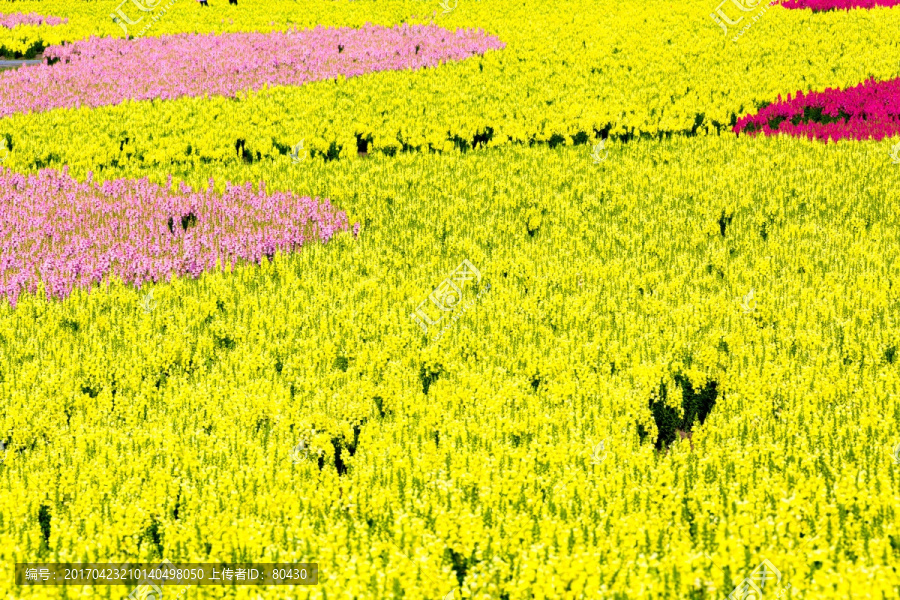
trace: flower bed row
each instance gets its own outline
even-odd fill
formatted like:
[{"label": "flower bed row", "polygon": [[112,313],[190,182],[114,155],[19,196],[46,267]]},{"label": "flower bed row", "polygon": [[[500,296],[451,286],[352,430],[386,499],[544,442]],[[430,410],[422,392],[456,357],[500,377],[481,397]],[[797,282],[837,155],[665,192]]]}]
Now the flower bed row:
[{"label": "flower bed row", "polygon": [[220,35],[187,34],[134,40],[94,38],[68,45],[49,47],[43,54],[50,64],[34,66],[3,74],[0,78],[0,117],[21,112],[36,112],[65,107],[110,105],[129,100],[170,99],[189,96],[232,96],[240,91],[257,90],[267,86],[300,85],[309,82],[388,70],[419,69],[505,47],[501,41],[480,31],[462,30],[451,32],[438,27],[405,25],[391,28],[375,27],[330,29],[318,27],[312,30],[269,33],[240,33]]},{"label": "flower bed row", "polygon": [[44,25],[53,26],[67,23],[69,19],[52,16],[46,16],[35,13],[15,13],[11,14],[0,14],[0,27],[11,29],[20,25]]},{"label": "flower bed row", "polygon": [[839,9],[843,10],[847,10],[855,8],[862,8],[869,9],[877,7],[891,7],[900,5],[900,0],[784,0],[781,5],[785,8],[790,9],[811,9],[815,12],[820,12]]},{"label": "flower bed row", "polygon": [[823,141],[845,139],[880,139],[900,133],[900,78],[887,81],[868,81],[846,90],[828,89],[824,91],[800,92],[784,101],[779,95],[777,102],[764,107],[756,114],[740,118],[733,129],[737,133],[762,133],[769,135],[780,133],[811,138]]}]

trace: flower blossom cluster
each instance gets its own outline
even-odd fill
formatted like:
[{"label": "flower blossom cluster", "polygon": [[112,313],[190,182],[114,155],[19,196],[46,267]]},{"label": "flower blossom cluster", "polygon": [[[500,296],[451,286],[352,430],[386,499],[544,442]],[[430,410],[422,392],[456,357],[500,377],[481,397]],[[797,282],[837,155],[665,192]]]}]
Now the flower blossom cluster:
[{"label": "flower blossom cluster", "polygon": [[0,77],[0,117],[22,112],[37,112],[66,107],[112,105],[128,100],[170,99],[189,96],[232,96],[247,89],[257,90],[267,86],[286,86],[388,70],[419,69],[504,47],[501,41],[480,31],[462,30],[451,32],[435,26],[404,25],[392,28],[367,26],[360,29],[316,27],[310,30],[268,33],[186,34],[130,40],[115,38],[95,38],[45,49],[44,55],[52,64],[42,64],[4,73]]},{"label": "flower blossom cluster", "polygon": [[19,25],[46,25],[50,26],[68,23],[68,19],[52,16],[45,16],[35,13],[14,13],[12,14],[0,14],[0,27],[11,29]]},{"label": "flower blossom cluster", "polygon": [[868,9],[878,7],[891,7],[900,5],[900,0],[784,0],[781,6],[787,9],[811,9],[815,12],[826,11],[838,9],[847,10],[855,8],[863,8]]},{"label": "flower blossom cluster", "polygon": [[21,291],[36,292],[39,280],[44,284],[48,297],[66,297],[76,285],[85,289],[111,275],[139,287],[145,281],[170,280],[172,276],[194,275],[243,260],[256,262],[279,251],[288,253],[311,241],[327,241],[337,232],[349,229],[346,213],[334,209],[329,201],[296,196],[289,192],[266,193],[264,183],[255,192],[250,184],[228,185],[222,195],[214,193],[211,180],[207,190],[195,191],[182,183],[178,192],[159,186],[146,179],[78,182],[67,173],[46,169],[28,177],[5,169],[0,174],[0,296],[6,296],[14,306]]},{"label": "flower blossom cluster", "polygon": [[761,131],[767,135],[782,133],[824,141],[844,139],[880,139],[900,133],[900,78],[887,81],[877,81],[870,80],[846,90],[829,89],[819,92],[798,92],[795,97],[782,100],[780,95],[777,102],[763,108],[757,114],[746,116],[738,120],[734,128],[735,133],[755,133]]}]

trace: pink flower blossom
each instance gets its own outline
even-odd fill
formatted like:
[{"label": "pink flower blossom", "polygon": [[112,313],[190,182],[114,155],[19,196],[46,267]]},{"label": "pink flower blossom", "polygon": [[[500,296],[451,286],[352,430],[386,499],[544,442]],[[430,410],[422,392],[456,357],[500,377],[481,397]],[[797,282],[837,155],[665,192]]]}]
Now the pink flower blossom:
[{"label": "pink flower blossom", "polygon": [[763,108],[756,115],[748,115],[738,120],[734,128],[735,133],[753,134],[760,132],[769,135],[780,133],[824,141],[846,139],[880,139],[900,133],[900,79],[877,82],[870,80],[846,90],[830,89],[823,91],[800,92],[784,101],[779,95],[777,102]]},{"label": "pink flower blossom", "polygon": [[44,57],[59,63],[28,66],[0,73],[0,117],[21,112],[37,112],[66,107],[112,105],[128,100],[171,99],[188,96],[233,96],[242,91],[278,85],[300,85],[310,82],[388,70],[420,69],[505,47],[503,43],[481,31],[461,30],[452,32],[433,26],[404,25],[391,28],[368,25],[360,29],[319,27],[309,30],[268,33],[188,34],[130,40],[115,38],[94,38],[66,45],[47,47]]},{"label": "pink flower blossom", "polygon": [[66,167],[62,172],[46,168],[35,175],[16,174],[4,168],[0,173],[0,296],[6,296],[14,307],[21,292],[34,293],[42,281],[48,297],[66,297],[74,287],[88,288],[111,275],[139,287],[143,282],[169,280],[174,276],[193,276],[242,261],[257,262],[277,252],[292,252],[313,241],[327,242],[335,233],[350,229],[346,214],[333,208],[329,201],[296,196],[290,192],[266,193],[263,183],[256,192],[251,185],[227,185],[223,194],[216,194],[212,188],[195,192],[182,183],[178,192],[159,186],[146,179],[93,182],[91,174],[83,184],[71,178]]},{"label": "pink flower blossom", "polygon": [[900,0],[784,0],[781,5],[787,9],[811,9],[815,12],[839,9],[848,10],[852,8],[863,8],[868,9],[876,7],[891,7],[900,5]]},{"label": "pink flower blossom", "polygon": [[15,13],[11,14],[0,14],[0,26],[11,29],[19,25],[45,25],[52,26],[67,23],[69,19],[52,16],[43,16],[36,13]]}]

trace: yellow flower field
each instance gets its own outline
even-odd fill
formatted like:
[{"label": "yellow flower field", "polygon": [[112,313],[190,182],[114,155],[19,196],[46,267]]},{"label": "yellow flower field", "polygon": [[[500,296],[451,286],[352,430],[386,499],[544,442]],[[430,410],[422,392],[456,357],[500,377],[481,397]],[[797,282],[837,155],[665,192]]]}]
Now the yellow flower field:
[{"label": "yellow flower field", "polygon": [[[11,142],[3,167],[22,173],[67,166],[76,178],[148,177],[157,183],[265,182],[265,188],[327,198],[362,228],[272,259],[137,289],[116,280],[51,301],[39,290],[0,312],[0,599],[126,598],[128,586],[16,586],[12,578],[16,562],[317,562],[319,585],[166,588],[162,598],[431,599],[726,598],[765,560],[779,571],[761,597],[886,599],[900,596],[900,461],[892,456],[900,441],[900,166],[889,158],[897,139],[826,144],[793,138],[734,136],[731,120],[798,89],[820,89],[900,76],[900,8],[818,14],[773,8],[734,44],[709,17],[715,3],[463,0],[447,15],[436,1],[211,1],[207,8],[180,0],[148,35],[414,22],[482,29],[506,42],[506,49],[420,71],[397,71],[242,94],[240,98],[187,98],[15,115],[0,119],[0,138]],[[0,2],[0,11],[67,16],[68,25],[0,30],[0,46],[10,50],[124,33],[108,16],[115,2]],[[465,260],[480,274],[461,288],[461,304],[438,326],[410,317]],[[716,401],[683,437],[654,415],[680,420],[691,399],[704,394]],[[303,138],[311,155],[298,163],[289,150]],[[473,144],[490,127],[492,139]]]},{"label": "yellow flower field", "polygon": [[[895,41],[900,24],[900,11],[884,9],[839,15],[773,9],[735,44],[707,16],[715,6],[696,0],[687,3],[633,2],[596,9],[596,2],[555,2],[530,5],[512,1],[472,0],[444,15],[439,3],[345,0],[296,3],[282,0],[232,6],[219,0],[213,10],[202,9],[192,0],[180,0],[149,30],[148,36],[185,32],[271,31],[299,27],[433,22],[446,28],[479,27],[507,42],[506,50],[414,73],[386,72],[340,81],[261,91],[238,103],[221,98],[166,101],[93,109],[60,110],[48,115],[22,115],[0,120],[0,135],[9,135],[14,149],[8,165],[18,169],[68,166],[82,171],[89,165],[133,164],[137,174],[152,166],[235,160],[234,144],[242,138],[251,157],[274,158],[303,139],[312,151],[327,154],[333,143],[344,155],[357,154],[357,137],[369,142],[369,151],[393,153],[408,149],[448,151],[461,144],[490,146],[509,143],[584,143],[598,132],[618,137],[726,131],[736,118],[798,89],[853,85],[869,77],[884,79],[900,76],[900,50]],[[117,5],[88,1],[10,2],[24,13],[32,10],[70,18],[68,25],[39,28],[45,44],[82,39],[92,35],[125,36],[109,16]],[[0,31],[0,46],[11,48],[27,28]],[[843,56],[834,57],[834,39],[841,38]]]}]

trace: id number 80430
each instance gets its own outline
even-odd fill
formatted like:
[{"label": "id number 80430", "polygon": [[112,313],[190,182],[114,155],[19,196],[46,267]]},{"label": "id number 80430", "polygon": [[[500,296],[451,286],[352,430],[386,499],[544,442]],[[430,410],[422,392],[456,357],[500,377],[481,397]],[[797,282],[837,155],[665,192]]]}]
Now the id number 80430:
[{"label": "id number 80430", "polygon": [[299,569],[273,569],[272,574],[272,578],[276,580],[299,580],[303,581],[307,579],[309,575],[308,571],[304,567]]}]

